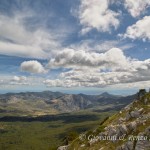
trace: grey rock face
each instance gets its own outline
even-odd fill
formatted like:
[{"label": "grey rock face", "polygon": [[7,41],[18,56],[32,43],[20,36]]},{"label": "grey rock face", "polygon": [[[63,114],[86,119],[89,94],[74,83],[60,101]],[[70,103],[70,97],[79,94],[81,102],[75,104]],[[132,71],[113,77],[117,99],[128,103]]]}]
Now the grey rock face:
[{"label": "grey rock face", "polygon": [[116,129],[113,129],[112,127],[112,129],[108,131],[108,136],[112,136],[116,134]]},{"label": "grey rock face", "polygon": [[132,116],[130,117],[137,118],[140,116],[140,112],[136,110],[135,111],[131,111],[130,115]]},{"label": "grey rock face", "polygon": [[[138,140],[135,147],[135,150],[149,150],[150,148],[150,140],[149,142],[148,138],[143,138],[142,140]],[[138,136],[140,137],[144,136],[142,137],[146,137],[144,133],[139,133]],[[145,131],[146,133],[148,129],[149,131],[149,128],[148,127]]]},{"label": "grey rock face", "polygon": [[126,116],[126,120],[127,122],[130,118],[131,120],[131,116],[129,112],[127,112]]},{"label": "grey rock face", "polygon": [[126,119],[127,121],[132,118],[139,118],[140,117],[142,112],[143,112],[143,108],[140,108],[142,109],[131,111],[132,112],[127,112],[126,117]]},{"label": "grey rock face", "polygon": [[150,125],[147,129],[146,127],[145,134],[148,136],[150,136]]},{"label": "grey rock face", "polygon": [[125,150],[133,150],[134,143],[132,142],[134,141],[128,141],[125,145]]},{"label": "grey rock face", "polygon": [[116,133],[117,131],[117,136],[122,136],[122,135],[127,133],[128,131],[127,127],[125,127],[127,126],[123,124],[123,125],[118,126],[117,130]]},{"label": "grey rock face", "polygon": [[129,141],[127,142],[123,145],[119,147],[116,148],[116,150],[133,150],[133,144],[134,146],[133,141]]},{"label": "grey rock face", "polygon": [[137,141],[136,145],[135,150],[150,150],[150,141],[146,140],[144,141]]},{"label": "grey rock face", "polygon": [[132,121],[134,122],[130,122],[127,126],[130,131],[136,130],[137,126],[137,125],[136,121]]}]

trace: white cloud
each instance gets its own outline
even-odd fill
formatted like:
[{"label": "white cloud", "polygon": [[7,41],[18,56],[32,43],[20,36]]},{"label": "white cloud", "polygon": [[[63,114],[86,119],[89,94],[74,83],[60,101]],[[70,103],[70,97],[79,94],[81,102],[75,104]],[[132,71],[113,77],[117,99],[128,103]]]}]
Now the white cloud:
[{"label": "white cloud", "polygon": [[5,84],[10,85],[30,85],[30,83],[28,81],[27,77],[23,76],[13,76],[11,79],[11,76],[9,81],[9,79],[5,80]]},{"label": "white cloud", "polygon": [[50,80],[51,79],[47,79],[42,82],[48,86],[57,87],[63,87],[64,85],[63,81],[62,81],[58,79]]},{"label": "white cloud", "polygon": [[143,41],[148,40],[150,40],[150,16],[146,16],[141,20],[137,21],[136,23],[131,26],[128,27],[125,34],[123,35],[125,38],[138,39],[142,39]]},{"label": "white cloud", "polygon": [[8,42],[0,41],[0,54],[2,54],[10,56],[15,56],[27,58],[31,58],[46,59],[48,56],[49,55],[45,52],[39,47],[34,46],[30,45],[24,45],[16,44]]},{"label": "white cloud", "polygon": [[24,15],[20,14],[14,14],[16,15],[10,17],[2,15],[0,15],[0,54],[15,56],[25,57],[32,58],[38,58],[42,59],[49,58],[50,56],[50,51],[56,49],[60,46],[60,40],[57,36],[57,34],[51,31],[50,32],[48,31],[43,27],[37,27],[31,30],[26,27],[25,21],[29,16]]},{"label": "white cloud", "polygon": [[125,5],[125,9],[126,7],[127,9],[132,16],[134,17],[138,17],[140,14],[145,12],[146,8],[150,6],[150,1],[148,0],[125,0],[124,5]]},{"label": "white cloud", "polygon": [[[42,85],[43,78],[32,75],[33,76],[24,76],[14,75],[16,76],[8,75],[0,75],[0,87],[1,89],[5,88],[10,90],[10,89],[14,90],[16,88],[20,88],[18,89],[25,88],[31,88],[31,86],[39,87],[40,85],[40,88],[43,84]],[[33,87],[32,88],[33,90]]]},{"label": "white cloud", "polygon": [[76,51],[73,49],[66,49],[58,53],[54,59],[51,59],[48,65],[49,68],[62,67],[68,68],[85,67],[97,67],[100,69],[110,68],[112,70],[117,70],[119,69],[126,70],[129,65],[129,61],[128,58],[125,57],[121,49],[115,48],[113,48],[108,51],[104,53],[86,52],[82,50],[78,51]]},{"label": "white cloud", "polygon": [[22,76],[18,77],[20,76],[14,76],[12,80],[12,81],[19,82],[26,81],[28,79],[26,77]]},{"label": "white cloud", "polygon": [[119,71],[101,72],[97,69],[88,68],[86,69],[74,69],[70,71],[62,73],[61,74],[59,79],[51,80],[45,80],[44,83],[45,84],[48,86],[55,87],[101,87],[99,88],[113,86],[123,84],[132,86],[132,87],[136,85],[140,82],[146,82],[150,81],[150,75],[149,77],[150,71],[150,59],[143,62],[140,62],[136,61],[131,63],[132,68],[133,66],[132,70],[124,71]]},{"label": "white cloud", "polygon": [[84,34],[88,32],[94,28],[101,32],[110,32],[112,27],[114,27],[116,29],[119,25],[119,18],[118,20],[119,13],[113,11],[109,9],[110,1],[111,0],[91,0],[93,1],[87,0],[81,0],[81,4],[79,10],[79,17],[80,23],[83,27],[81,33]]},{"label": "white cloud", "polygon": [[21,72],[22,71],[33,73],[46,73],[47,72],[41,64],[42,63],[37,62],[39,61],[31,60],[33,61],[26,61],[22,62],[20,68],[21,68]]},{"label": "white cloud", "polygon": [[142,81],[144,82],[150,80],[150,75],[149,77],[150,71],[150,59],[144,60],[145,61],[140,61],[136,59],[132,59],[128,57],[125,56],[122,50],[117,48],[113,48],[106,52],[102,53],[97,53],[81,51],[76,51],[72,49],[67,49],[57,54],[55,58],[49,62],[49,67],[54,68],[62,67],[65,68],[70,68],[73,70],[61,73],[58,79],[52,80],[47,79],[43,82],[48,86],[61,87],[103,87],[115,85],[120,84],[128,84],[132,83],[135,84]]},{"label": "white cloud", "polygon": [[1,84],[5,81],[1,79],[0,82]]}]

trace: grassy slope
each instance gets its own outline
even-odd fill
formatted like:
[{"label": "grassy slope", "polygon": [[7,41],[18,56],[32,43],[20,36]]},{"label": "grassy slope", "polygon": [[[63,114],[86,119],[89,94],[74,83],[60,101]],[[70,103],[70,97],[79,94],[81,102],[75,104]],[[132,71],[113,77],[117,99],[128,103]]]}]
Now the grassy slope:
[{"label": "grassy slope", "polygon": [[[79,138],[78,138],[71,143],[69,144],[71,145],[69,149],[70,150],[74,149],[75,150],[99,150],[102,146],[104,150],[115,150],[116,148],[117,147],[121,145],[126,141],[127,141],[128,137],[127,135],[125,138],[125,141],[119,141],[115,143],[110,141],[101,141],[97,142],[91,146],[89,146],[88,141],[87,139],[83,141],[79,140]],[[96,132],[93,132],[93,130],[85,132],[87,138],[89,134],[91,134],[95,136],[97,136],[99,133],[104,131],[103,129],[111,124],[118,124],[118,119],[122,117],[123,118],[127,115],[125,114],[129,111],[123,110],[121,114],[119,113],[117,113],[113,115],[110,117],[99,126],[96,128]],[[134,110],[136,108],[141,109],[139,108],[144,108],[144,113],[142,114],[148,114],[150,111],[150,105],[145,105],[144,103],[144,99],[146,98],[150,100],[150,95],[148,92],[140,101],[136,102],[137,101],[133,102],[133,103],[130,109],[130,111]],[[139,132],[143,132],[146,128],[150,126],[150,120],[149,118],[143,126],[143,124],[139,125],[136,132],[132,132],[128,134],[130,135],[137,136]],[[133,118],[131,118],[127,123],[136,120]],[[84,147],[80,146],[84,144],[87,145]]]}]

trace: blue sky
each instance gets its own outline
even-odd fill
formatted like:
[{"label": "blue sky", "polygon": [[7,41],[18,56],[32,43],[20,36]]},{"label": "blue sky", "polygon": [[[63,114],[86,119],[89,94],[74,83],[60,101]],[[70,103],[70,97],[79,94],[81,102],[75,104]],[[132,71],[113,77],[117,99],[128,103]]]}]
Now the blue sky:
[{"label": "blue sky", "polygon": [[132,94],[140,88],[149,88],[150,78],[150,20],[150,4],[149,0],[138,0],[124,0],[120,1],[108,0],[96,0],[92,1],[88,0],[43,0],[28,0],[24,1],[20,0],[1,0],[0,3],[0,93],[26,91],[41,91],[45,90],[58,91],[62,91],[68,93],[84,93],[97,94],[106,91],[117,94]]}]

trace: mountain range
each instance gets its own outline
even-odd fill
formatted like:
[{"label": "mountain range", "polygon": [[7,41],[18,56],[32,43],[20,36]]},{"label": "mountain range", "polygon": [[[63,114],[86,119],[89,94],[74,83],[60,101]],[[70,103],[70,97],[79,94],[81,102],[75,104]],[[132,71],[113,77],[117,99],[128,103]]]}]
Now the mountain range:
[{"label": "mountain range", "polygon": [[135,99],[136,95],[124,96],[113,95],[106,92],[103,93],[98,95],[94,95],[76,94],[67,94],[59,92],[44,91],[42,92],[29,92],[0,94],[0,110],[1,116],[7,115],[24,116],[30,115],[31,116],[37,116],[53,114],[65,113],[83,110],[86,109],[92,109],[95,111],[99,111],[113,109],[120,109],[131,102],[131,101]]}]

